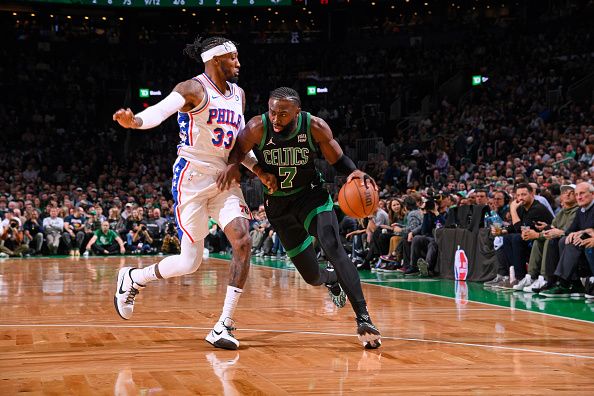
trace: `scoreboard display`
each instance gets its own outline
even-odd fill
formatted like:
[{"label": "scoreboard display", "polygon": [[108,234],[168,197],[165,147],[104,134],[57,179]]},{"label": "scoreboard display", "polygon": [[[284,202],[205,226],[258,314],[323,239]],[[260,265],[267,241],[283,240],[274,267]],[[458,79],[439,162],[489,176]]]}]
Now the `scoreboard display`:
[{"label": "scoreboard display", "polygon": [[66,4],[84,6],[122,7],[126,8],[131,7],[155,8],[164,7],[177,7],[181,8],[186,7],[257,7],[286,6],[291,5],[292,0],[29,0],[33,2],[60,4]]}]

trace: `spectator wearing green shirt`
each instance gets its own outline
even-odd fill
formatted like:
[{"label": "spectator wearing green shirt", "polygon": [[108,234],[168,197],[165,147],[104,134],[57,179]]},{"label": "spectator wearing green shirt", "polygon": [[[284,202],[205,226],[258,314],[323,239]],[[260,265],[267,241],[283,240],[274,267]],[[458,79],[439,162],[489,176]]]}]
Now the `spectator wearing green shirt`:
[{"label": "spectator wearing green shirt", "polygon": [[85,247],[87,251],[91,250],[95,255],[111,255],[119,253],[124,254],[125,252],[124,242],[123,241],[116,232],[110,229],[108,220],[101,223],[101,228],[95,231],[93,236]]}]

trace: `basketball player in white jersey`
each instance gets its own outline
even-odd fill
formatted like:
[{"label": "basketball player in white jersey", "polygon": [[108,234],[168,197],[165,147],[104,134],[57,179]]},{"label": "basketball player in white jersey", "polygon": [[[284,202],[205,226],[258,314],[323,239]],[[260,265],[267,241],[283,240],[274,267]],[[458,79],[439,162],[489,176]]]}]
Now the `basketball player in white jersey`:
[{"label": "basketball player in white jersey", "polygon": [[[119,271],[114,302],[118,314],[124,319],[131,319],[136,294],[151,281],[194,273],[201,264],[205,237],[208,232],[208,216],[212,217],[223,229],[233,249],[229,283],[221,316],[205,340],[216,347],[227,349],[238,349],[239,343],[232,333],[234,321],[232,317],[248,275],[251,251],[251,240],[249,234],[249,220],[251,215],[238,184],[226,191],[218,190],[216,183],[217,174],[226,168],[228,158],[238,132],[245,124],[243,114],[245,107],[244,91],[236,83],[240,66],[237,49],[233,42],[221,37],[211,37],[201,42],[200,37],[184,51],[191,57],[205,63],[205,73],[178,84],[167,98],[135,115],[130,109],[119,109],[112,118],[125,128],[149,129],[157,126],[171,115],[177,112],[181,140],[177,151],[178,157],[173,167],[172,192],[174,199],[174,212],[181,240],[181,254],[167,257],[158,263],[145,268],[124,267]],[[253,155],[242,163],[257,174],[261,171]]]}]

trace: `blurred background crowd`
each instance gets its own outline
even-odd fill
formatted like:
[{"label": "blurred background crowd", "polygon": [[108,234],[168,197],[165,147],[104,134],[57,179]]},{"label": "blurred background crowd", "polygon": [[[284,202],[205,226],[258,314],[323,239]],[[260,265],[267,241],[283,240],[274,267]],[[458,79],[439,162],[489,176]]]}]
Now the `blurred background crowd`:
[{"label": "blurred background crowd", "polygon": [[[445,225],[451,209],[471,205],[488,205],[487,226],[496,225],[502,265],[497,282],[507,276],[508,287],[518,286],[525,272],[509,280],[510,263],[503,252],[512,246],[500,229],[519,234],[530,245],[551,227],[552,219],[568,207],[591,208],[575,196],[578,189],[590,191],[594,177],[594,41],[592,29],[593,3],[586,1],[499,3],[458,1],[435,5],[413,0],[398,8],[389,3],[339,2],[334,6],[294,6],[282,8],[183,10],[135,13],[109,10],[43,6],[0,11],[1,32],[0,101],[0,217],[2,221],[1,256],[50,254],[88,255],[177,253],[179,246],[170,187],[179,129],[173,117],[152,131],[125,131],[111,121],[111,114],[121,106],[139,110],[162,99],[178,82],[201,73],[203,67],[181,54],[184,46],[198,36],[222,35],[240,43],[241,85],[247,94],[246,118],[267,111],[268,92],[279,86],[292,86],[302,95],[303,109],[326,120],[347,154],[379,183],[382,208],[367,220],[342,219],[342,231],[355,263],[362,269],[399,270],[407,274],[435,275],[436,248],[433,231]],[[252,213],[253,254],[286,257],[262,207],[261,183],[247,171],[241,185]],[[520,208],[510,208],[524,191],[529,197],[520,206],[536,200],[551,213],[529,224],[536,236],[514,228]],[[212,252],[229,251],[229,245],[216,223],[212,222],[205,246]],[[344,181],[324,160],[316,160],[330,191],[336,194]],[[526,287],[546,274],[534,270]],[[575,195],[568,205],[568,190]],[[139,95],[141,88],[152,94]],[[586,222],[582,231],[594,226]]]}]

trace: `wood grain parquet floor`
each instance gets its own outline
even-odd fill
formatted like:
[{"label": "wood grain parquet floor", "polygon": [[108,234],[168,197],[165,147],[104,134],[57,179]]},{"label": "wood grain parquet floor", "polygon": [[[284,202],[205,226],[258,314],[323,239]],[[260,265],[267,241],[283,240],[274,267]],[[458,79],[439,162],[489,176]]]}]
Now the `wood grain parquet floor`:
[{"label": "wood grain parquet floor", "polygon": [[203,340],[220,314],[227,283],[228,261],[210,258],[195,274],[150,284],[140,293],[132,320],[122,321],[113,310],[113,295],[117,270],[124,265],[150,265],[156,258],[119,258],[2,260],[0,264],[0,395],[27,394],[50,395],[172,395],[397,394],[411,393],[449,395],[472,394],[594,394],[594,324],[533,313],[483,305],[476,303],[458,304],[453,300],[372,285],[363,285],[373,319],[385,336],[380,350],[365,351],[355,338],[353,314],[349,306],[338,311],[331,303],[324,288],[307,286],[296,272],[253,266],[235,316],[241,346],[238,351],[217,350]]}]

